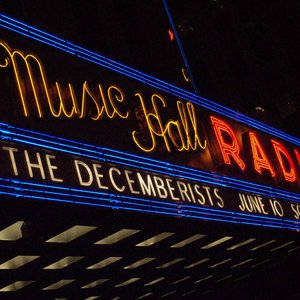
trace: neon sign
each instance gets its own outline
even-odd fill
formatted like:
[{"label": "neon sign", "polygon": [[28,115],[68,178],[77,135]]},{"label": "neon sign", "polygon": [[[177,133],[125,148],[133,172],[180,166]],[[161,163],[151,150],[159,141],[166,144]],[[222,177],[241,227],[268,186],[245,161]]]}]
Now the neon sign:
[{"label": "neon sign", "polygon": [[[28,118],[36,112],[39,118],[43,118],[48,115],[54,118],[69,118],[90,119],[94,121],[101,121],[104,117],[108,119],[121,119],[126,120],[132,117],[133,112],[128,109],[128,102],[133,99],[138,100],[136,110],[144,122],[144,128],[142,132],[132,128],[131,134],[133,142],[143,152],[148,153],[155,152],[158,145],[168,152],[176,151],[180,152],[201,151],[208,151],[213,160],[219,160],[211,152],[207,145],[207,140],[205,136],[214,143],[217,141],[223,159],[217,163],[224,163],[229,166],[234,165],[238,166],[242,172],[246,171],[246,163],[242,157],[243,147],[239,141],[235,132],[229,123],[219,117],[210,116],[210,121],[215,135],[208,135],[202,128],[202,124],[205,120],[198,119],[200,115],[193,103],[176,100],[176,116],[161,117],[168,109],[168,101],[161,95],[154,92],[151,96],[150,106],[141,91],[129,96],[124,90],[115,84],[109,84],[106,90],[103,84],[97,83],[96,88],[92,89],[86,79],[80,86],[81,93],[80,102],[76,95],[74,84],[68,83],[65,89],[58,80],[50,86],[44,65],[37,55],[30,53],[25,54],[20,50],[13,50],[4,42],[0,42],[0,47],[7,54],[0,65],[1,69],[12,68],[17,88],[19,93],[23,115]],[[251,150],[252,164],[257,174],[261,175],[267,171],[272,178],[282,177],[285,181],[293,183],[297,180],[297,173],[294,161],[298,161],[298,157],[293,158],[283,144],[273,139],[271,139],[276,158],[277,173],[272,165],[266,151],[263,148],[256,133],[244,127],[248,136]],[[297,148],[293,152],[297,154]]]},{"label": "neon sign", "polygon": [[[30,43],[19,38],[15,42],[11,35],[0,37],[10,42],[0,41],[0,89],[8,93],[0,96],[10,100],[1,104],[1,131],[1,139],[6,142],[1,146],[0,155],[3,167],[0,191],[10,195],[19,191],[25,198],[29,189],[31,197],[43,198],[42,190],[46,189],[47,199],[68,202],[82,194],[86,195],[86,199],[79,202],[108,207],[116,203],[126,209],[162,212],[173,215],[232,221],[232,215],[239,222],[261,223],[280,227],[279,223],[291,229],[300,217],[299,191],[300,181],[300,141],[276,130],[232,111],[142,73],[102,57],[91,52],[30,27],[30,37],[69,53],[53,52],[44,54],[46,48],[35,45],[29,52]],[[21,32],[28,26],[0,16],[0,26],[13,22],[12,28]],[[84,71],[70,72],[63,70],[82,64],[78,56],[93,64],[84,65]],[[61,171],[73,169],[71,178],[77,178],[77,183],[67,181],[68,175]],[[13,178],[16,189],[4,184]],[[107,68],[94,68],[94,63]],[[61,158],[61,153],[68,155],[66,159]]]},{"label": "neon sign", "polygon": [[167,108],[167,104],[164,98],[157,94],[152,94],[151,100],[153,111],[148,112],[143,98],[141,94],[137,93],[136,95],[139,99],[142,107],[142,111],[146,121],[148,132],[151,138],[150,146],[147,147],[142,145],[139,140],[137,131],[133,131],[132,134],[133,140],[140,149],[145,152],[151,152],[155,150],[157,144],[156,139],[157,137],[161,137],[168,152],[171,152],[170,142],[178,151],[188,151],[202,149],[206,149],[206,140],[201,141],[199,136],[198,125],[194,107],[192,103],[188,102],[185,104],[181,101],[177,101],[177,108],[180,118],[179,120],[168,120],[164,126],[159,110],[160,111],[158,103],[160,103],[163,108]]},{"label": "neon sign", "polygon": [[[223,158],[224,162],[228,165],[232,164],[230,157],[235,161],[242,171],[246,170],[245,169],[245,164],[241,158],[240,157],[240,149],[236,136],[233,131],[231,127],[224,121],[215,117],[211,116],[211,120],[217,139]],[[226,142],[224,137],[224,133],[228,134],[230,138],[230,143]]]},{"label": "neon sign", "polygon": [[[13,50],[5,43],[0,40],[0,47],[5,50],[8,56],[4,59],[4,63],[0,64],[0,68],[5,68],[12,66],[17,86],[20,96],[24,115],[28,118],[31,114],[28,107],[31,99],[28,99],[28,95],[31,92],[38,115],[41,119],[45,114],[42,108],[43,105],[42,100],[44,95],[47,101],[49,112],[53,117],[58,118],[63,117],[72,118],[76,116],[80,118],[85,118],[87,114],[87,102],[91,103],[94,111],[89,117],[93,120],[100,120],[104,115],[110,118],[118,117],[126,119],[128,116],[128,112],[121,112],[116,103],[122,103],[124,100],[124,94],[120,88],[114,85],[109,86],[105,94],[102,84],[98,84],[97,96],[93,94],[86,80],[81,87],[82,92],[81,99],[81,106],[75,95],[73,84],[68,83],[66,90],[64,92],[60,83],[56,81],[50,90],[44,66],[40,59],[34,54],[25,54],[19,50]],[[25,64],[25,73],[21,76],[21,63]],[[56,108],[54,103],[58,99],[58,108]],[[29,82],[26,82],[25,75],[29,76]],[[71,106],[71,108],[67,109],[67,106]]]},{"label": "neon sign", "polygon": [[[257,173],[262,176],[263,170],[267,170],[270,176],[279,179],[281,177],[288,182],[296,182],[297,171],[294,161],[297,162],[297,157],[292,158],[293,152],[290,154],[286,147],[279,142],[273,139],[269,139],[269,143],[273,145],[273,150],[276,155],[277,161],[273,160],[276,164],[278,169],[277,174],[275,171],[266,152],[262,146],[256,133],[249,130],[242,134],[248,137],[251,150],[251,163]],[[222,153],[224,163],[228,165],[237,164],[242,171],[246,171],[246,165],[241,156],[242,148],[246,146],[240,143],[239,143],[236,135],[230,125],[223,120],[212,116],[211,120],[221,153]],[[297,156],[298,151],[295,147],[294,152]]]},{"label": "neon sign", "polygon": [[[283,173],[285,181],[294,182],[296,181],[296,171],[294,163],[289,153],[285,147],[282,144],[275,140],[271,140],[277,157],[280,164],[281,169]],[[288,164],[284,164],[284,159],[285,157]],[[296,153],[296,148],[295,151]]]},{"label": "neon sign", "polygon": [[268,170],[273,178],[277,175],[276,174],[264,150],[255,133],[253,132],[249,132],[249,138],[251,146],[252,153],[255,171],[259,173],[260,174],[262,174],[263,170]]},{"label": "neon sign", "polygon": [[[106,92],[101,84],[98,84],[97,94],[90,89],[87,80],[82,85],[81,105],[76,96],[73,84],[69,83],[65,92],[60,83],[56,81],[52,88],[50,88],[44,66],[40,59],[34,54],[25,54],[19,50],[13,50],[5,43],[0,41],[0,45],[6,52],[8,57],[4,59],[4,63],[0,64],[0,68],[6,68],[12,66],[23,109],[24,116],[29,117],[31,116],[29,104],[33,102],[39,117],[42,118],[46,115],[41,107],[45,106],[42,100],[44,95],[46,99],[48,112],[55,118],[67,117],[65,118],[72,118],[76,116],[81,119],[87,117],[95,121],[99,120],[106,116],[110,119],[118,118],[127,119],[129,116],[129,111],[122,112],[118,105],[121,105],[125,100],[125,96],[123,90],[119,87],[115,85],[110,85]],[[186,105],[181,101],[177,101],[177,106],[180,120],[170,120],[164,126],[160,116],[157,102],[159,100],[164,108],[167,106],[166,102],[159,94],[152,94],[152,105],[155,113],[147,112],[143,97],[139,92],[134,95],[139,98],[141,104],[144,112],[151,137],[151,143],[150,147],[142,146],[138,139],[136,130],[131,133],[134,141],[143,152],[151,152],[155,150],[157,142],[154,136],[161,136],[167,149],[171,153],[170,143],[172,143],[178,151],[186,151],[206,148],[206,141],[201,142],[198,132],[197,123],[194,106],[189,101]],[[90,116],[87,116],[87,108],[88,102],[92,107]],[[25,66],[25,74],[21,75],[21,66],[22,62]],[[26,74],[29,78],[29,84],[26,84]],[[57,98],[59,103],[55,105]],[[30,96],[35,100],[31,101]],[[67,109],[68,105],[72,107]]]}]

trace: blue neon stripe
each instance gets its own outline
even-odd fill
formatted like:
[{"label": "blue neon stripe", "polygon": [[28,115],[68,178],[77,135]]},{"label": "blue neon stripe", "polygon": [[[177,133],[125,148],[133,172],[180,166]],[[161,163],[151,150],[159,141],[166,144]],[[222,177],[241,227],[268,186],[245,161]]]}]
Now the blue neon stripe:
[{"label": "blue neon stripe", "polygon": [[[183,217],[206,220],[211,220],[224,222],[245,224],[278,228],[284,228],[294,230],[299,230],[300,226],[300,222],[284,219],[265,216],[253,215],[205,207],[188,205],[183,203],[174,203],[155,201],[137,197],[121,195],[110,193],[105,193],[97,191],[89,191],[78,188],[73,189],[49,184],[38,184],[27,181],[4,179],[0,178],[0,194],[17,197],[41,200],[87,205],[116,209],[163,214],[172,216]],[[13,183],[7,186],[7,182]],[[82,198],[86,200],[79,200]]]},{"label": "blue neon stripe", "polygon": [[33,27],[3,14],[0,14],[0,26],[31,38],[81,58],[97,64],[114,71],[169,93],[177,97],[181,97],[186,100],[190,101],[220,114],[231,118],[239,122],[260,130],[279,138],[300,146],[300,139],[292,136],[270,126],[255,120],[247,116],[204,98],[182,89],[156,78],[107,58],[89,50],[83,48],[56,36]]},{"label": "blue neon stripe", "polygon": [[[95,159],[106,162],[120,164],[124,166],[135,168],[142,170],[149,171],[173,177],[182,178],[203,183],[212,184],[215,186],[225,187],[240,191],[257,194],[273,198],[278,198],[286,200],[291,200],[295,202],[300,202],[300,195],[297,193],[283,190],[276,188],[242,180],[230,177],[179,165],[155,159],[151,159],[143,156],[112,149],[95,146],[49,135],[11,126],[4,123],[0,123],[0,137],[2,140],[20,142],[25,145],[44,148],[62,153],[79,155],[83,157]],[[17,137],[22,136],[22,139]]]},{"label": "blue neon stripe", "polygon": [[[226,216],[228,213],[230,217],[237,214],[249,218],[250,215],[217,210],[210,208],[204,207],[200,207],[187,205],[180,203],[181,204],[154,201],[146,199],[129,196],[109,194],[100,192],[91,191],[87,192],[83,195],[78,194],[78,189],[73,193],[65,192],[61,191],[61,192],[52,191],[56,189],[60,190],[64,190],[59,187],[52,186],[45,184],[39,184],[38,190],[36,187],[36,184],[31,185],[31,183],[22,181],[16,182],[18,181],[14,180],[14,184],[7,189],[12,190],[17,190],[18,194],[27,196],[28,191],[31,196],[36,196],[40,194],[49,199],[54,199],[55,196],[59,196],[59,200],[63,197],[70,197],[75,204],[77,202],[76,198],[80,198],[84,197],[86,202],[93,201],[100,201],[108,200],[109,202],[127,204],[125,203],[129,203],[134,206],[136,204],[133,202],[137,202],[139,206],[148,206],[142,203],[150,203],[152,208],[167,209],[169,205],[174,208],[177,212],[179,210],[181,214],[185,215],[187,212],[196,214],[200,211],[210,215],[219,216]],[[249,219],[276,220],[275,218],[266,217],[260,216],[254,216]],[[153,202],[157,203],[157,205],[153,205]],[[85,194],[93,194],[90,196]],[[185,210],[185,207],[190,208]],[[7,188],[6,184],[5,186],[1,186]],[[47,191],[49,187],[51,190]],[[18,184],[18,186],[14,185]]]},{"label": "blue neon stripe", "polygon": [[[116,199],[122,199],[122,203],[126,199],[132,202],[134,201],[143,202],[154,204],[160,207],[166,207],[175,208],[181,211],[197,211],[199,208],[201,211],[205,211],[209,213],[215,213],[219,214],[220,210],[203,206],[192,205],[180,202],[172,201],[160,201],[133,196],[122,195],[109,192],[104,192],[96,190],[80,188],[76,188],[64,186],[45,183],[39,183],[23,180],[19,180],[7,178],[0,178],[0,182],[4,183],[0,186],[4,189],[12,189],[16,190],[20,193],[21,191],[25,193],[27,192],[36,193],[40,193],[46,195],[56,195],[61,197],[64,196],[75,198],[80,198],[84,197],[85,199],[97,201],[100,199],[115,199],[116,202],[120,202]],[[266,216],[258,216],[254,215],[252,218],[273,220],[277,220],[277,218]],[[222,210],[222,215],[227,214],[231,215],[236,213],[230,211]],[[239,215],[248,217],[250,215],[243,213],[239,213]]]}]

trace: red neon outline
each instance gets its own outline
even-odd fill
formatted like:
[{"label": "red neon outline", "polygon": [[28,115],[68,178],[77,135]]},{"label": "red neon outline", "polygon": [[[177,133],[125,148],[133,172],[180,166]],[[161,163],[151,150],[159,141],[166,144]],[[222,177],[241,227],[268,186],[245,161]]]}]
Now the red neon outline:
[{"label": "red neon outline", "polygon": [[296,157],[297,161],[300,167],[300,154],[297,149],[294,148],[294,150]]},{"label": "red neon outline", "polygon": [[255,170],[260,174],[262,174],[262,168],[265,169],[269,170],[272,177],[273,177],[277,176],[271,164],[256,135],[254,132],[249,132],[249,137],[252,153],[254,165]]},{"label": "red neon outline", "polygon": [[[271,141],[281,167],[285,180],[291,182],[295,182],[296,180],[296,171],[295,166],[292,159],[290,155],[286,149],[282,144],[275,140],[271,139]],[[290,171],[286,170],[282,157],[282,154],[286,157],[289,163],[290,167]]]},{"label": "red neon outline", "polygon": [[[246,166],[242,159],[241,159],[239,155],[240,151],[240,148],[236,137],[231,127],[224,121],[215,117],[211,116],[210,117],[216,137],[223,157],[225,163],[229,165],[233,164],[232,163],[230,157],[230,156],[233,158],[243,172],[245,170]],[[232,143],[230,144],[226,143],[223,138],[222,133],[223,132],[227,132],[230,136]]]}]

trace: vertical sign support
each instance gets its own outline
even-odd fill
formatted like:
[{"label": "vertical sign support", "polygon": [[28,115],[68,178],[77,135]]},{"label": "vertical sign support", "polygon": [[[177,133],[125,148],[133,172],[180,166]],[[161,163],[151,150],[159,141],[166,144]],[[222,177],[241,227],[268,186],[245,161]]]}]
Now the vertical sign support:
[{"label": "vertical sign support", "polygon": [[185,67],[188,73],[193,89],[196,94],[200,94],[198,92],[197,86],[190,68],[184,49],[182,44],[177,30],[175,25],[170,11],[167,3],[166,0],[163,0],[163,2],[168,18],[174,34],[178,46],[182,57],[184,62]]}]

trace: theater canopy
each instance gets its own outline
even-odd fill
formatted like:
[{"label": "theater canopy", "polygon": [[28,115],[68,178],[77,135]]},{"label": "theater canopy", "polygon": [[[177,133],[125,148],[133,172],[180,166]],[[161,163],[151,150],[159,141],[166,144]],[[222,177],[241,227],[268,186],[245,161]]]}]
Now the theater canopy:
[{"label": "theater canopy", "polygon": [[1,138],[0,158],[1,164],[1,195],[14,197],[16,201],[30,200],[63,202],[182,217],[285,228],[299,230],[300,207],[299,198],[300,176],[300,140],[244,115],[83,48],[1,14],[0,23],[2,30],[0,40]]}]

